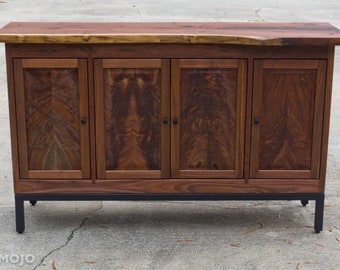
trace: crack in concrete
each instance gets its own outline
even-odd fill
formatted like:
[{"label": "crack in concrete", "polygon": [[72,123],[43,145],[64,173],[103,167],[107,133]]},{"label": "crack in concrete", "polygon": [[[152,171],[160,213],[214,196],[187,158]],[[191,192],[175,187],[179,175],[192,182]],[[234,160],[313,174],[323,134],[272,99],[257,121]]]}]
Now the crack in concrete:
[{"label": "crack in concrete", "polygon": [[255,13],[256,17],[261,21],[265,21],[260,15],[260,13],[263,8],[260,8],[256,10]]},{"label": "crack in concrete", "polygon": [[35,270],[43,264],[46,259],[47,258],[52,254],[57,251],[60,250],[68,245],[74,237],[75,232],[82,228],[86,222],[90,219],[92,214],[97,211],[101,210],[103,206],[103,203],[101,202],[99,207],[98,208],[93,210],[84,217],[79,225],[74,229],[71,232],[67,238],[66,242],[62,245],[56,248],[55,248],[46,254],[41,260],[38,265],[37,265],[31,270]]}]

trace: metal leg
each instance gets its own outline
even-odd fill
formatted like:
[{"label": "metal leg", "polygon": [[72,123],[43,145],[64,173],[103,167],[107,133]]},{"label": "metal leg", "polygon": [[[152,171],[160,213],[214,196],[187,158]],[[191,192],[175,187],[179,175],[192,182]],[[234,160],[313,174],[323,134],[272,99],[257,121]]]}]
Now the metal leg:
[{"label": "metal leg", "polygon": [[15,201],[16,223],[16,229],[18,233],[23,233],[25,229],[24,200],[28,201],[33,205],[35,205],[37,201],[47,200],[48,201],[77,201],[100,200],[104,201],[109,200],[121,201],[130,200],[136,201],[147,200],[184,200],[182,201],[191,200],[227,200],[300,200],[303,206],[308,204],[310,200],[315,200],[315,213],[314,228],[316,233],[322,232],[323,226],[324,202],[325,195],[318,193],[316,194],[15,194]]},{"label": "metal leg", "polygon": [[21,199],[17,197],[15,199],[15,204],[16,222],[16,231],[19,233],[23,233],[25,229],[25,225],[24,208],[24,200]]},{"label": "metal leg", "polygon": [[36,205],[37,201],[33,200],[30,200],[30,204],[33,206]]},{"label": "metal leg", "polygon": [[304,206],[305,206],[310,202],[307,200],[301,200],[301,204]]},{"label": "metal leg", "polygon": [[321,197],[320,195],[320,198],[316,199],[315,208],[315,215],[314,228],[316,233],[320,233],[321,230],[322,232],[323,227],[323,223],[324,205],[324,195],[323,193]]}]

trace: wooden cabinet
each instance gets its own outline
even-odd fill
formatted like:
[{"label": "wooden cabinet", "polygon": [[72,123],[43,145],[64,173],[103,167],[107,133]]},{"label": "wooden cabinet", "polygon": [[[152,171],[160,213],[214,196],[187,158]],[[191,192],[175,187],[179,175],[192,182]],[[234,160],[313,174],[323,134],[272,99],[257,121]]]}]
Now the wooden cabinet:
[{"label": "wooden cabinet", "polygon": [[12,23],[0,30],[0,41],[7,42],[6,47],[14,180],[16,203],[17,231],[24,232],[23,201],[52,200],[229,200],[302,200],[304,205],[310,200],[316,200],[315,231],[322,231],[322,225],[332,81],[334,46],[340,43],[340,31],[328,24],[187,23],[137,23],[57,23]]}]

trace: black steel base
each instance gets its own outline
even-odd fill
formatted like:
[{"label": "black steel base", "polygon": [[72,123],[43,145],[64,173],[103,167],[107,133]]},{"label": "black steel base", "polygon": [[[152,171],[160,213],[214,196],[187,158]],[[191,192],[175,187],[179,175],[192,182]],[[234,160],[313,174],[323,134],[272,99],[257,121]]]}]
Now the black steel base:
[{"label": "black steel base", "polygon": [[37,201],[94,201],[98,200],[101,201],[114,200],[119,201],[128,200],[132,201],[153,200],[180,200],[184,201],[197,200],[262,200],[300,200],[303,206],[306,206],[310,200],[315,200],[315,213],[314,226],[315,232],[319,233],[323,228],[324,194],[15,194],[16,229],[17,233],[23,233],[25,229],[24,206],[24,201],[30,201],[31,205],[35,205]]}]

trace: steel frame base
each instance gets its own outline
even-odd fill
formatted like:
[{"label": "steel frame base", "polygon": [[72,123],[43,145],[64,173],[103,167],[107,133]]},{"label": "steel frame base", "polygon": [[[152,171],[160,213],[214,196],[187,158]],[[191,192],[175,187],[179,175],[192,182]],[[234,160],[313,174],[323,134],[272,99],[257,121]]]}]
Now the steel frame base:
[{"label": "steel frame base", "polygon": [[25,229],[24,201],[30,201],[31,205],[35,205],[37,201],[115,201],[140,201],[157,200],[162,201],[166,200],[193,201],[197,200],[204,201],[227,200],[300,200],[303,206],[307,205],[310,200],[315,200],[314,228],[316,233],[322,232],[323,226],[324,200],[325,196],[322,192],[317,194],[15,194],[16,231],[19,233],[23,233]]}]

